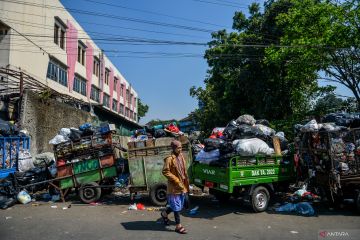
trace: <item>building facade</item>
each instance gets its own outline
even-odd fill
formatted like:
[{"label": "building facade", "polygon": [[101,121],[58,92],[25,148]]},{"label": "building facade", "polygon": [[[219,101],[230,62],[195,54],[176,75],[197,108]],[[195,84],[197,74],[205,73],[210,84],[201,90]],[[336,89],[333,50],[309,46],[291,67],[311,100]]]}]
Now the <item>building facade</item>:
[{"label": "building facade", "polygon": [[137,124],[138,120],[138,113],[137,109],[138,95],[131,85],[116,67],[79,24],[64,7],[59,0],[5,1],[0,1],[0,67],[20,69],[56,91],[98,106],[114,114],[127,122]]}]

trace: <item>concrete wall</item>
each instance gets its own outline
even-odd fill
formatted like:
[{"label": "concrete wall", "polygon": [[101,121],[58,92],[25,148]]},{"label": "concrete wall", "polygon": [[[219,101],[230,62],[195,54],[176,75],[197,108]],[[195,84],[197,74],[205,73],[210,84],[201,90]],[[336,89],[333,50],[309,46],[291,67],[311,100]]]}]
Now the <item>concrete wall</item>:
[{"label": "concrete wall", "polygon": [[66,127],[68,128],[73,127],[77,127],[86,122],[91,122],[92,120],[90,113],[80,110],[52,99],[42,100],[36,93],[30,92],[26,92],[23,98],[21,110],[21,125],[22,129],[26,129],[29,133],[31,137],[31,152],[33,155],[42,152],[53,151],[52,145],[49,144],[49,140],[56,136],[60,129]]}]

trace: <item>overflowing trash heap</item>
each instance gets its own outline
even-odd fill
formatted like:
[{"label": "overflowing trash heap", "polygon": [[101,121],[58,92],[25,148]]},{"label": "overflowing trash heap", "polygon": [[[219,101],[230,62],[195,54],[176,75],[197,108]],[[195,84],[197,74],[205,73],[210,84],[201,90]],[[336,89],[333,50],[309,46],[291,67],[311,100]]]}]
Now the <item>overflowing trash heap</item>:
[{"label": "overflowing trash heap", "polygon": [[247,156],[281,154],[285,155],[288,151],[288,142],[283,132],[277,132],[270,127],[270,123],[266,120],[255,120],[253,116],[247,114],[239,116],[236,120],[232,120],[223,128],[214,128],[210,137],[204,140],[203,146],[197,144],[193,145],[194,152],[196,153],[195,161],[207,164],[218,164],[223,160],[225,160],[234,155]]},{"label": "overflowing trash heap", "polygon": [[309,184],[309,189],[314,189],[320,194],[326,196],[330,200],[335,201],[337,197],[354,194],[356,189],[359,185],[360,169],[360,114],[337,113],[332,113],[323,117],[322,124],[313,119],[303,126],[299,124],[295,126],[296,135],[295,142],[296,154],[294,159],[297,166],[298,181],[302,181]]},{"label": "overflowing trash heap", "polygon": [[161,124],[151,127],[146,125],[144,128],[134,131],[128,144],[129,149],[149,147],[154,147],[159,144],[162,145],[169,145],[169,139],[177,138],[183,142],[187,142],[184,136],[184,133],[180,131],[176,123],[174,122],[166,125]]}]

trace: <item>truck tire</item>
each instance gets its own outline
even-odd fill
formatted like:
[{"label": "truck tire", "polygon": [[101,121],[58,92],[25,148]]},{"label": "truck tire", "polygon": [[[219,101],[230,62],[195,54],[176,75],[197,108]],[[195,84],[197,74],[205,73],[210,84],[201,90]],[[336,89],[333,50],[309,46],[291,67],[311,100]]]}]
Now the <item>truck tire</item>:
[{"label": "truck tire", "polygon": [[97,187],[100,186],[95,182],[90,182],[92,183],[83,184],[79,190],[79,196],[82,202],[87,203],[91,203],[96,201],[100,199],[101,195],[101,188]]},{"label": "truck tire", "polygon": [[209,193],[213,195],[220,203],[227,203],[229,200],[231,196],[232,195],[228,193],[215,190],[211,190]]},{"label": "truck tire", "polygon": [[251,197],[251,201],[252,207],[255,212],[262,212],[266,210],[269,204],[270,199],[270,195],[269,192],[266,187],[261,186],[257,186],[253,191],[250,197]]},{"label": "truck tire", "polygon": [[152,203],[157,206],[162,206],[166,205],[167,201],[167,185],[163,183],[159,183],[154,185],[150,188],[149,196]]}]

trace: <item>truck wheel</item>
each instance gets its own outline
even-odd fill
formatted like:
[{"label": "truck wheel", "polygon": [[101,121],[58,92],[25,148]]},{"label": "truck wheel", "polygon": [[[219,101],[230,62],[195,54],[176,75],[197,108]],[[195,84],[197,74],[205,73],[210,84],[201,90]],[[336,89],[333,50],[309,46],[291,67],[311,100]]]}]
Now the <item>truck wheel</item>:
[{"label": "truck wheel", "polygon": [[262,212],[266,210],[268,206],[270,198],[269,192],[266,188],[262,186],[257,186],[253,191],[251,195],[251,201],[252,207],[255,212]]},{"label": "truck wheel", "polygon": [[225,203],[228,202],[231,196],[231,194],[224,192],[213,190],[214,191],[210,191],[210,194],[214,195],[217,200],[221,203]]},{"label": "truck wheel", "polygon": [[162,206],[166,205],[167,201],[167,185],[163,183],[159,183],[154,185],[150,188],[150,194],[149,192],[150,199],[153,204],[157,206]]},{"label": "truck wheel", "polygon": [[97,187],[99,186],[97,183],[93,182],[82,185],[81,188],[79,190],[79,196],[82,202],[87,203],[89,203],[97,201],[101,196],[101,188]]}]

